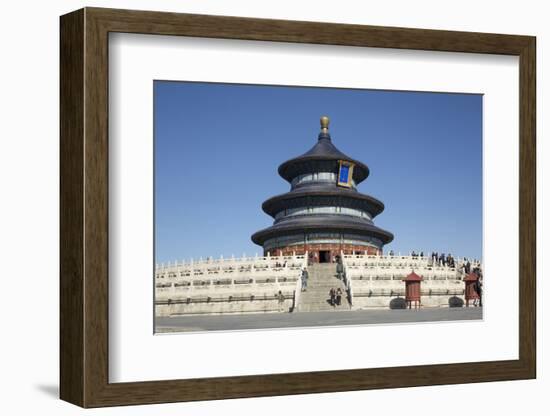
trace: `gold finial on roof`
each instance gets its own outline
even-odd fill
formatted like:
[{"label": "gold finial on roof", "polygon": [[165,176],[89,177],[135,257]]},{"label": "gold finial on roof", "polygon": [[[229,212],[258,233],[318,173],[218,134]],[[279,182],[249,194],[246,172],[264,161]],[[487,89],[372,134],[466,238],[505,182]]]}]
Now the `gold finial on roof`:
[{"label": "gold finial on roof", "polygon": [[324,133],[328,133],[328,129],[329,123],[330,121],[328,116],[322,116],[320,120],[321,126],[321,132]]}]

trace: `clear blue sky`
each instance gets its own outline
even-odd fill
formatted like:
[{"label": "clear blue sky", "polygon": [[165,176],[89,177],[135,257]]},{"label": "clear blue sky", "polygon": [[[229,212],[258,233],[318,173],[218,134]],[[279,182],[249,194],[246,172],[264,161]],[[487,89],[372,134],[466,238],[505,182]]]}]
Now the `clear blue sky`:
[{"label": "clear blue sky", "polygon": [[289,191],[290,185],[277,174],[279,164],[308,150],[317,142],[320,115],[329,115],[332,141],[344,154],[368,164],[371,174],[357,189],[383,201],[386,208],[375,220],[375,224],[393,233],[396,239],[384,249],[404,253],[413,250],[436,251],[480,258],[482,243],[482,95],[477,95],[244,85],[154,81],[155,151],[155,254],[157,262],[212,256],[263,253],[250,239],[251,234],[272,224],[272,219],[261,210],[261,203],[271,196]]}]

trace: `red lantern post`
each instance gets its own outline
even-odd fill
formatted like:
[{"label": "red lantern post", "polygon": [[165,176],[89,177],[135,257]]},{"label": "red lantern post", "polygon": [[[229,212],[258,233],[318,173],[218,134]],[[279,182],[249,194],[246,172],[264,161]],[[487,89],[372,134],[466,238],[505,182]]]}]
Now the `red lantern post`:
[{"label": "red lantern post", "polygon": [[477,281],[478,277],[475,273],[471,273],[464,277],[463,281],[465,282],[465,297],[466,307],[470,306],[469,305],[470,300],[475,300],[479,299],[479,296],[475,290],[475,282]]},{"label": "red lantern post", "polygon": [[415,273],[414,271],[402,280],[406,283],[405,292],[405,300],[411,310],[412,304],[414,302],[415,309],[418,309],[421,305],[421,282],[423,278]]}]

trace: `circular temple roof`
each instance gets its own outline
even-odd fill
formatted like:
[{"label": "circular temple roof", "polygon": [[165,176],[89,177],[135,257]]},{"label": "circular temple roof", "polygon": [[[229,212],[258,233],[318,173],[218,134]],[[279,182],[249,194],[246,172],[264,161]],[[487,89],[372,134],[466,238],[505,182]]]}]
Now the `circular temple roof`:
[{"label": "circular temple roof", "polygon": [[369,173],[369,169],[365,164],[346,155],[336,148],[332,142],[330,134],[328,132],[328,117],[321,117],[321,131],[318,137],[318,142],[307,152],[299,156],[286,161],[279,166],[278,171],[279,175],[289,182],[295,177],[301,174],[311,171],[312,162],[317,161],[334,161],[336,171],[338,160],[344,160],[354,164],[353,177],[357,185],[368,177]]},{"label": "circular temple roof", "polygon": [[261,205],[264,212],[273,217],[279,212],[289,206],[293,200],[306,198],[310,198],[310,205],[325,205],[323,204],[316,204],[316,200],[325,197],[340,198],[338,199],[348,200],[354,205],[362,207],[374,217],[381,213],[384,209],[384,204],[374,197],[360,193],[353,189],[349,189],[333,186],[319,185],[321,186],[309,186],[306,188],[298,188],[289,192],[275,196],[267,200]]},{"label": "circular temple roof", "polygon": [[253,242],[259,245],[263,245],[266,240],[272,238],[279,236],[285,236],[291,234],[301,234],[308,231],[322,232],[326,231],[347,232],[355,234],[363,234],[377,238],[386,244],[393,240],[393,234],[376,226],[371,223],[357,219],[342,216],[341,218],[333,215],[311,215],[306,217],[289,220],[283,222],[277,223],[272,226],[259,231],[253,234],[251,238]]},{"label": "circular temple roof", "polygon": [[[350,188],[339,186],[336,181],[319,180],[317,181],[304,181],[304,183],[292,184],[290,192],[272,197],[262,204],[262,209],[269,215],[275,218],[278,213],[284,210],[306,206],[338,206],[358,209],[370,213],[371,218],[362,217],[338,213],[309,213],[291,216],[285,214],[282,218],[277,218],[272,226],[259,231],[252,235],[252,242],[263,246],[266,240],[273,238],[315,232],[339,232],[351,234],[358,234],[378,239],[385,245],[393,240],[393,234],[374,225],[372,219],[384,210],[384,204],[376,198],[358,192],[354,187]],[[324,116],[321,120],[321,130],[317,143],[309,151],[298,157],[289,160],[280,165],[278,171],[281,176],[289,182],[301,174],[332,171],[338,174],[339,165],[338,161],[343,160],[354,164],[353,173],[353,179],[356,185],[367,178],[370,172],[366,165],[349,157],[337,149],[332,143],[328,130],[329,118]]]}]

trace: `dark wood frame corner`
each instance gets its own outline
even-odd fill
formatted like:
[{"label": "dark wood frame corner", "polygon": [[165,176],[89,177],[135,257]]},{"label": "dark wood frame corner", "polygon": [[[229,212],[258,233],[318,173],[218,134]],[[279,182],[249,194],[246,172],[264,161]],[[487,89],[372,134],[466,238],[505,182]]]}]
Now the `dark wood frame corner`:
[{"label": "dark wood frame corner", "polygon": [[[535,79],[535,37],[367,26],[107,9],[85,8],[60,17],[60,58],[61,71],[60,110],[61,149],[60,276],[60,395],[62,399],[83,407],[90,407],[343,391],[536,378],[536,258]],[[520,65],[520,175],[519,332],[519,360],[279,374],[127,383],[109,383],[108,376],[108,70],[108,36],[109,32],[117,32],[357,46],[511,55],[519,56]]]}]

